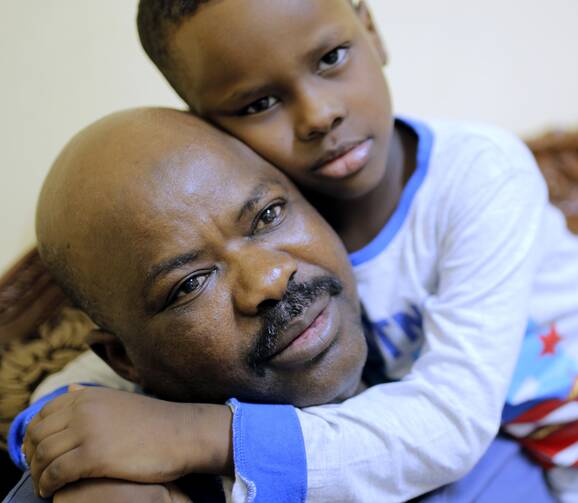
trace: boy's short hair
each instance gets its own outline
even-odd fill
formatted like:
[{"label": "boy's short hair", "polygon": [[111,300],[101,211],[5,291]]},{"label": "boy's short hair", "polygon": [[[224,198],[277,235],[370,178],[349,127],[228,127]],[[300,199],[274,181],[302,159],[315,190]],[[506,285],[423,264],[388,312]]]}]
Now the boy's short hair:
[{"label": "boy's short hair", "polygon": [[[168,48],[168,42],[171,31],[177,29],[182,22],[194,15],[200,5],[207,3],[211,0],[140,0],[138,9],[137,20],[138,31],[141,43],[146,53],[175,89],[182,96],[177,81],[177,69],[171,66]],[[358,7],[360,0],[348,0],[354,8]]]},{"label": "boy's short hair", "polygon": [[170,65],[168,53],[168,39],[171,30],[175,30],[180,24],[194,14],[200,5],[211,0],[140,0],[138,9],[137,20],[138,31],[141,43],[145,51],[152,61],[165,75]]}]

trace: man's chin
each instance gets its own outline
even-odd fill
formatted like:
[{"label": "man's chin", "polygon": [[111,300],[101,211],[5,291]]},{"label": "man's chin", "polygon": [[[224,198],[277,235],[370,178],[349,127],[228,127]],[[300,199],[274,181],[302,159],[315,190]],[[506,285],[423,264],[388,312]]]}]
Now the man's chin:
[{"label": "man's chin", "polygon": [[279,394],[274,398],[276,403],[290,404],[300,408],[335,403],[340,403],[362,392],[365,387],[362,381],[362,374],[367,355],[367,347],[363,336],[352,340],[341,332],[332,346],[328,350],[306,366],[276,376],[276,380],[279,386],[278,390],[282,390],[283,399],[279,401]]}]

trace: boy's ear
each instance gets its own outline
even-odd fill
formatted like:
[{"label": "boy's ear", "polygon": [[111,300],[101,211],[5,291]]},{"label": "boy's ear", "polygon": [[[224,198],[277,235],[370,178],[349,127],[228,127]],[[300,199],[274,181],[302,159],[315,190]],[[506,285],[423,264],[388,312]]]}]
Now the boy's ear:
[{"label": "boy's ear", "polygon": [[356,1],[353,2],[355,9],[360,20],[369,34],[371,39],[380,59],[382,66],[386,66],[388,62],[388,54],[380,34],[375,24],[371,13],[365,1],[363,0]]},{"label": "boy's ear", "polygon": [[119,375],[125,379],[136,384],[140,384],[140,380],[137,372],[123,344],[116,335],[100,329],[95,329],[90,332],[86,339],[87,343],[95,354],[103,360]]}]

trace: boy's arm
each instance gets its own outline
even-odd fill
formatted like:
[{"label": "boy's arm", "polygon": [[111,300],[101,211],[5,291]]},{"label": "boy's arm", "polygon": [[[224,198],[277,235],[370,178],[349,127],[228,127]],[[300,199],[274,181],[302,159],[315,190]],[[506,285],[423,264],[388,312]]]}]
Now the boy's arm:
[{"label": "boy's arm", "polygon": [[126,391],[136,391],[137,387],[119,376],[93,352],[89,350],[75,358],[60,371],[53,374],[41,382],[39,386],[35,389],[31,397],[31,405],[17,416],[11,425],[8,437],[8,451],[13,462],[23,471],[27,469],[27,465],[22,454],[22,445],[28,424],[46,403],[67,392],[69,385],[78,383],[93,384]]},{"label": "boy's arm", "polygon": [[226,474],[232,471],[231,446],[231,410],[223,405],[173,403],[137,394],[102,388],[88,388],[78,387],[70,392],[56,398],[45,405],[29,424],[23,448],[23,452],[30,465],[31,476],[41,495],[48,497],[65,485],[87,478],[112,478],[148,484],[174,481],[189,473],[211,473]]},{"label": "boy's arm", "polygon": [[27,429],[30,423],[45,405],[54,399],[64,394],[68,391],[68,386],[64,386],[55,390],[40,398],[23,411],[16,416],[10,427],[7,440],[9,456],[16,466],[25,472],[29,467],[23,452],[23,445]]},{"label": "boy's arm", "polygon": [[[305,493],[307,488],[305,471],[306,463],[303,441],[295,409],[287,406],[272,406],[257,415],[246,412],[236,414],[236,428],[243,430],[247,427],[257,427],[263,438],[283,431],[283,446],[272,460],[262,456],[255,456],[244,449],[241,441],[243,437],[239,436],[240,441],[236,450],[238,461],[244,465],[243,477],[238,477],[234,486],[227,482],[228,492],[234,494],[233,501],[242,502],[250,495],[254,486],[250,483],[245,483],[251,479],[268,481],[258,485],[268,487],[267,491],[260,489],[260,496],[279,494],[277,488],[284,487],[287,494]],[[45,380],[33,393],[33,403],[18,416],[11,426],[8,442],[10,455],[14,463],[25,472],[28,467],[22,448],[28,425],[45,405],[68,391],[70,385],[83,382],[85,386],[96,385],[129,391],[128,382],[121,378],[97,356],[91,351],[87,351],[68,364],[64,369]],[[280,470],[261,475],[263,467],[277,466]],[[256,463],[246,467],[247,459],[255,460],[262,459],[263,463]],[[229,406],[234,409],[242,405],[233,400]],[[285,478],[285,467],[290,467],[291,477]],[[243,406],[243,412],[251,406]]]},{"label": "boy's arm", "polygon": [[[529,300],[535,272],[543,214],[547,199],[544,183],[528,154],[520,153],[521,163],[513,166],[497,147],[481,153],[460,182],[443,239],[443,248],[439,265],[439,285],[424,305],[423,327],[425,335],[423,351],[404,381],[374,387],[340,405],[310,408],[297,412],[299,421],[293,428],[303,434],[307,463],[307,501],[383,501],[384,495],[391,501],[404,501],[459,479],[474,466],[498,431],[503,408],[528,318]],[[237,458],[237,445],[264,459],[274,459],[285,432],[264,438],[258,434],[260,423],[254,420],[235,432],[235,468],[240,475],[256,468],[258,461]],[[266,406],[246,406],[256,418],[265,414]],[[265,470],[257,470],[261,481]],[[237,477],[238,486],[244,477]]]},{"label": "boy's arm", "polygon": [[[26,438],[21,454],[23,464],[28,460],[35,485],[43,495],[50,495],[66,485],[85,478],[113,478],[144,483],[158,483],[176,480],[187,473],[212,473],[228,475],[233,473],[231,430],[257,427],[261,439],[280,435],[275,460],[251,451],[252,444],[242,445],[242,434],[235,449],[237,461],[245,467],[250,462],[248,471],[237,472],[238,482],[233,489],[227,484],[226,492],[233,493],[233,501],[250,501],[258,482],[259,488],[259,501],[294,501],[293,494],[306,495],[305,454],[295,409],[289,406],[275,405],[259,408],[257,415],[251,414],[252,407],[232,400],[229,406],[172,403],[145,396],[102,388],[87,388],[71,385],[72,391],[58,390],[36,404],[37,413],[27,426]],[[231,425],[233,412],[236,420]],[[250,478],[253,482],[245,485]]]}]

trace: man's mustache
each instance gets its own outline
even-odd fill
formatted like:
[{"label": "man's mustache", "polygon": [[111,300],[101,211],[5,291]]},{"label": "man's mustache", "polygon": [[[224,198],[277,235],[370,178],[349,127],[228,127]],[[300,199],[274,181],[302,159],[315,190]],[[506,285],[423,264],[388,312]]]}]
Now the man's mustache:
[{"label": "man's mustache", "polygon": [[343,285],[335,276],[319,276],[308,282],[298,284],[291,280],[283,297],[280,301],[265,310],[262,314],[262,327],[256,337],[256,343],[248,358],[250,366],[260,375],[264,375],[264,371],[260,366],[281,348],[277,347],[278,334],[285,329],[295,319],[301,316],[310,305],[322,295],[337,296],[343,291]]}]

